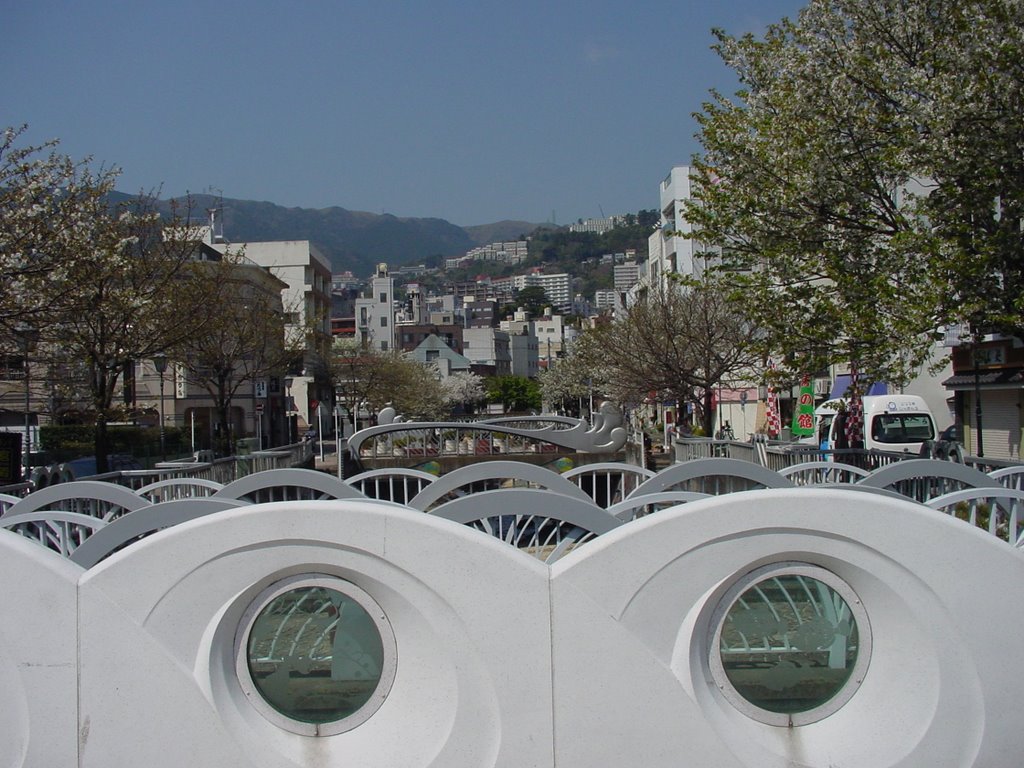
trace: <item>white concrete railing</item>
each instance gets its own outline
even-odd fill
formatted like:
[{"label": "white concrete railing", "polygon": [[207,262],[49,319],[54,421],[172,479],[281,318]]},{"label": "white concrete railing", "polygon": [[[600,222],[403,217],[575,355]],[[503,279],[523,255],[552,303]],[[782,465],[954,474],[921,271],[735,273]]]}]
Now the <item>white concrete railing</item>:
[{"label": "white concrete railing", "polygon": [[[408,469],[374,470],[343,481],[328,474],[307,469],[272,470],[246,475],[226,484],[197,477],[164,478],[135,489],[93,479],[51,486],[22,499],[3,497],[0,527],[19,533],[77,561],[79,548],[104,528],[101,541],[91,541],[83,557],[94,563],[126,544],[194,515],[217,512],[221,506],[200,505],[192,512],[180,504],[196,498],[247,504],[286,501],[361,498],[400,504],[435,514],[460,500],[459,520],[493,530],[528,529],[526,533],[548,532],[559,557],[605,528],[697,499],[759,489],[837,487],[917,501],[981,529],[1012,545],[1024,541],[1024,492],[1013,487],[1021,473],[999,472],[989,476],[965,465],[933,460],[911,460],[868,471],[837,462],[808,462],[777,473],[753,463],[729,458],[710,458],[673,465],[657,473],[624,464],[608,463],[581,466],[561,474],[529,463],[497,460],[469,465],[439,477]],[[483,505],[482,493],[507,489],[545,490],[529,512],[502,514],[499,507]],[[530,517],[509,527],[514,514]],[[483,523],[486,508],[497,521]],[[568,509],[577,509],[576,518],[564,519]],[[576,532],[583,519],[591,521],[584,531]],[[159,512],[170,505],[172,517]],[[549,561],[553,551],[539,553]],[[467,512],[480,517],[462,520]]]},{"label": "white concrete railing", "polygon": [[[603,510],[558,488],[480,491],[480,520],[469,495],[435,507],[453,519],[395,503],[356,498],[250,503],[243,498],[275,485],[273,471],[245,478],[225,495],[143,505],[106,522],[91,538],[134,525],[135,538],[163,526],[162,535],[132,542],[104,560],[62,555],[0,529],[0,766],[188,765],[269,768],[347,764],[378,768],[590,768],[601,766],[756,768],[782,766],[1014,766],[1024,747],[1018,712],[1024,669],[994,651],[1024,632],[1024,612],[1014,609],[1012,585],[1024,582],[1024,553],[953,518],[884,489],[784,487],[685,500],[638,520],[594,520]],[[345,485],[323,473],[280,470],[278,488],[308,479],[318,496]],[[643,482],[660,499],[690,477],[684,464]],[[769,469],[740,470],[730,459],[709,459],[706,469],[768,480]],[[569,531],[557,542],[536,516],[561,510]],[[91,484],[129,506],[142,497],[108,483]],[[543,551],[562,548],[550,565]],[[448,489],[467,487],[452,476]]]}]

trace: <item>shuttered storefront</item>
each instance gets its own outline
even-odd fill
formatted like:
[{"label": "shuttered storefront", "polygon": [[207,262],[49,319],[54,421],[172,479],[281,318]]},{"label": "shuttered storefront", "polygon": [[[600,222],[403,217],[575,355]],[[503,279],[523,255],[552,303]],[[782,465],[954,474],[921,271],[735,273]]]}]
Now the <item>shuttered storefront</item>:
[{"label": "shuttered storefront", "polygon": [[[1016,459],[1020,458],[1021,425],[1020,417],[1021,389],[1001,390],[983,390],[981,394],[983,442],[984,455],[988,458]],[[968,398],[970,402],[968,409],[969,424],[968,449],[970,453],[977,453],[977,436],[976,417],[972,391]]]}]

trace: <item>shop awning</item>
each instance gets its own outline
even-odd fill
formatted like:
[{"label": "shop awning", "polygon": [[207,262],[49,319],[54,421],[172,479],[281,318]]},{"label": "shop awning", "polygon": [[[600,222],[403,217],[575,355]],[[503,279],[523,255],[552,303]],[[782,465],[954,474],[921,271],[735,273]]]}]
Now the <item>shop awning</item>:
[{"label": "shop awning", "polygon": [[[851,383],[851,376],[848,374],[836,376],[828,399],[838,399],[846,396]],[[886,383],[873,383],[868,387],[867,391],[861,394],[867,396],[883,395],[888,394]]]},{"label": "shop awning", "polygon": [[[999,388],[1014,389],[1024,387],[1024,368],[1020,367],[1013,368],[991,369],[984,369],[979,372],[977,378],[978,385],[990,388]],[[943,381],[943,386],[949,389],[958,390],[972,389],[975,385],[975,372],[972,370],[967,372],[961,372]]]}]

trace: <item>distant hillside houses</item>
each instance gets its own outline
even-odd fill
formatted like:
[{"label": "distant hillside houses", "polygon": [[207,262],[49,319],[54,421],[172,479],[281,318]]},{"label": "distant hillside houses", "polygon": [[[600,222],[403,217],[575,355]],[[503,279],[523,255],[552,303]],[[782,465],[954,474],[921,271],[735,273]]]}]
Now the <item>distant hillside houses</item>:
[{"label": "distant hillside houses", "polygon": [[611,216],[613,217],[581,219],[574,224],[570,225],[569,231],[575,233],[584,233],[603,234],[620,225],[625,220],[623,216]]},{"label": "distant hillside houses", "polygon": [[497,242],[475,248],[469,251],[463,256],[446,259],[445,266],[449,269],[455,269],[475,261],[486,261],[509,264],[519,264],[526,260],[528,253],[528,243],[524,240],[508,242]]}]

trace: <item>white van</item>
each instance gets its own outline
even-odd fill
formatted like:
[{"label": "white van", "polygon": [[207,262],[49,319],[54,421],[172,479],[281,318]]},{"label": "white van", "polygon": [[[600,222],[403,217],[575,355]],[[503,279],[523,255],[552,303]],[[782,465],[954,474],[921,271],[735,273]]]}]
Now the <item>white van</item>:
[{"label": "white van", "polygon": [[[890,452],[904,452],[919,453],[923,442],[936,439],[937,431],[933,415],[922,397],[914,395],[893,395],[863,396],[864,410],[864,448]],[[836,418],[841,407],[846,405],[845,399],[828,400],[815,409],[815,421],[817,444],[825,451],[837,446],[838,432],[842,422]]]}]

